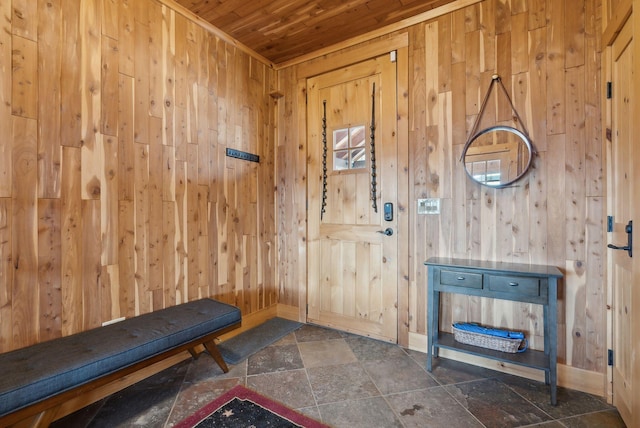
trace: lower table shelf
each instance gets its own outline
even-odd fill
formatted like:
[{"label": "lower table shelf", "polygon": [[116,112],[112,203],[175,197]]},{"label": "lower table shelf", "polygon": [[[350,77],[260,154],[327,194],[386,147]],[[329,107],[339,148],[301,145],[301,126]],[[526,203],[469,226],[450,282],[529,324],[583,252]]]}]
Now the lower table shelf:
[{"label": "lower table shelf", "polygon": [[542,351],[533,350],[529,349],[524,352],[515,354],[503,352],[466,344],[455,341],[453,334],[443,332],[439,332],[437,342],[433,344],[435,348],[440,348],[449,349],[491,359],[503,361],[514,364],[528,367],[536,369],[549,370],[549,357]]}]

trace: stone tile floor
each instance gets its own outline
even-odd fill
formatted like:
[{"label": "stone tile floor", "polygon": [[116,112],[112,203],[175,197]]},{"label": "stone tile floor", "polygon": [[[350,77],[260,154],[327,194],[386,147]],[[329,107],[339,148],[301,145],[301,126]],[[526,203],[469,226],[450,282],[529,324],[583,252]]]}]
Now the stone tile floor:
[{"label": "stone tile floor", "polygon": [[237,384],[242,384],[303,413],[336,428],[409,427],[509,427],[538,426],[550,428],[598,427],[615,428],[625,426],[616,410],[599,397],[559,387],[557,407],[549,404],[548,387],[541,383],[444,359],[435,359],[433,373],[425,371],[426,355],[374,340],[306,324],[300,329],[235,366],[226,374],[206,355],[194,361],[186,361],[54,423],[52,427],[170,427]]}]

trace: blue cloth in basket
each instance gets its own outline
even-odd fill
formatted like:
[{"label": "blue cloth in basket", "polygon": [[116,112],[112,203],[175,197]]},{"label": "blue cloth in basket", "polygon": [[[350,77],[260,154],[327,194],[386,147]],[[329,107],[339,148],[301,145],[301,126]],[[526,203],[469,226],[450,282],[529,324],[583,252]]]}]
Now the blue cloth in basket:
[{"label": "blue cloth in basket", "polygon": [[456,329],[473,333],[482,334],[497,337],[512,339],[519,339],[524,341],[524,347],[516,352],[524,352],[528,346],[528,342],[525,338],[524,333],[520,332],[506,330],[494,328],[490,328],[482,326],[476,323],[460,322],[452,324]]}]

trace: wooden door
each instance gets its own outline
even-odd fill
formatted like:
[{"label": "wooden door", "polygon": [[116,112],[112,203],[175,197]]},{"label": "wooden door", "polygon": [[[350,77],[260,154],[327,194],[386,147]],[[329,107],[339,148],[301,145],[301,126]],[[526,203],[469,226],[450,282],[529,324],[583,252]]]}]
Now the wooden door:
[{"label": "wooden door", "polygon": [[[380,57],[324,74],[307,80],[308,102],[307,110],[309,151],[308,164],[309,177],[308,188],[308,321],[314,323],[395,343],[397,339],[397,273],[398,269],[397,188],[397,138],[396,65],[388,54]],[[385,220],[383,213],[386,202],[393,206],[393,219]],[[392,235],[380,233],[387,229]],[[374,117],[374,132],[370,131]]]},{"label": "wooden door", "polygon": [[[633,202],[638,195],[634,195],[633,134],[634,119],[632,102],[634,81],[633,83],[632,60],[633,38],[632,26],[629,20],[614,40],[611,50],[611,136],[607,152],[608,206],[609,224],[608,243],[619,247],[627,244],[627,226],[634,216]],[[627,251],[609,248],[607,256],[608,274],[608,286],[611,291],[612,315],[612,348],[613,353],[612,384],[613,403],[617,408],[628,426],[633,426],[634,390],[638,395],[638,387],[634,385],[633,378],[634,362],[633,353],[639,341],[633,329],[633,296],[638,293],[637,288],[640,284],[633,284],[633,259]],[[636,260],[640,254],[635,254]]]}]

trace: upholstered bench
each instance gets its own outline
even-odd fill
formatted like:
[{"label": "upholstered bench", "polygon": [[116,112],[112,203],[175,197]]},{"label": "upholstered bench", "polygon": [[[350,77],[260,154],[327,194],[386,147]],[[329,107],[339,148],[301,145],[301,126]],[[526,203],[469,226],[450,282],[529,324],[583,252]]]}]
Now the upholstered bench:
[{"label": "upholstered bench", "polygon": [[[149,373],[141,377],[134,373],[188,350],[195,359],[202,351],[202,344],[224,371],[228,369],[213,339],[238,327],[242,322],[239,308],[210,299],[203,299],[182,304],[76,334],[40,343],[0,355],[0,427],[8,426],[19,423],[26,426],[48,426],[50,422],[134,383],[154,373]],[[107,389],[104,394],[95,394],[94,389]],[[70,401],[76,401],[71,408],[66,404]]]}]

